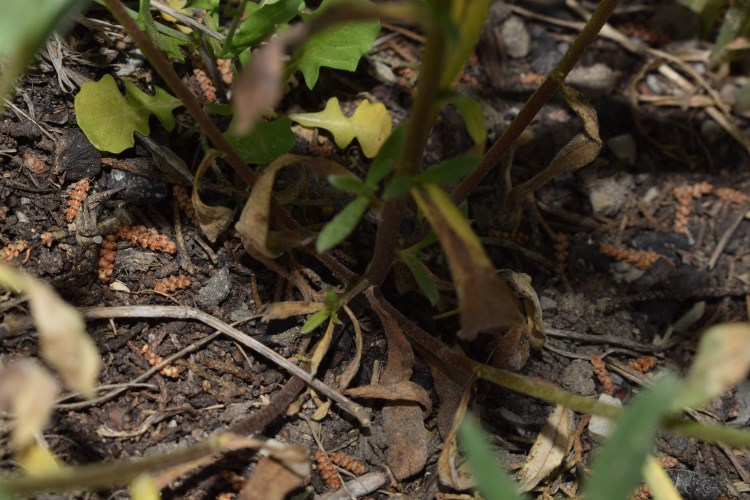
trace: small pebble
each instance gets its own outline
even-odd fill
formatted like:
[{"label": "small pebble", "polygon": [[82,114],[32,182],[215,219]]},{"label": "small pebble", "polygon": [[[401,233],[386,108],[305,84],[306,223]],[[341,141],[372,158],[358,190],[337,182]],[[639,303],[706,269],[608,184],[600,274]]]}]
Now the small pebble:
[{"label": "small pebble", "polygon": [[575,360],[563,369],[560,381],[561,385],[566,389],[572,392],[585,396],[592,396],[595,392],[594,373],[593,368],[589,362],[582,360]]},{"label": "small pebble", "polygon": [[196,296],[196,301],[201,308],[206,309],[211,309],[217,306],[229,296],[231,289],[231,282],[229,270],[226,268],[221,268],[213,277],[212,276],[200,290]]},{"label": "small pebble", "polygon": [[[592,416],[588,426],[590,435],[593,440],[599,443],[605,440],[610,435],[614,428],[614,423],[608,419],[603,417],[594,415]],[[599,402],[622,408],[622,402],[618,399],[606,394],[601,394],[598,399]]]},{"label": "small pebble", "polygon": [[530,35],[523,20],[516,16],[510,16],[504,23],[502,27],[502,35],[508,55],[513,58],[523,58],[529,53],[530,47]]}]

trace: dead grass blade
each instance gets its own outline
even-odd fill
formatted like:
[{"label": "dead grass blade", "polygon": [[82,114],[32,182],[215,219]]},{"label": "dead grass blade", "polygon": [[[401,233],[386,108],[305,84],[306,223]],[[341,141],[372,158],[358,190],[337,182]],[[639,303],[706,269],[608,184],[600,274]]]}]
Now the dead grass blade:
[{"label": "dead grass blade", "polygon": [[571,438],[575,427],[573,411],[558,404],[548,418],[543,429],[536,439],[522,468],[518,474],[520,481],[518,487],[520,491],[525,492],[529,491],[561,465],[572,443]]}]

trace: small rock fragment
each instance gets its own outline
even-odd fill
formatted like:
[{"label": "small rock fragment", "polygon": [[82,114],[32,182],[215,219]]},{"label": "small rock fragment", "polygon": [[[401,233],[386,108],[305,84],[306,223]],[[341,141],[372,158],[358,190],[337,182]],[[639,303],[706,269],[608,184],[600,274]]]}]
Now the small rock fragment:
[{"label": "small rock fragment", "polygon": [[[614,428],[614,424],[607,418],[594,415],[596,416],[592,416],[588,426],[590,435],[593,440],[597,442],[602,442],[607,438]],[[598,399],[599,402],[622,408],[622,404],[620,400],[607,394],[601,394]]]},{"label": "small rock fragment", "polygon": [[215,307],[228,297],[231,290],[231,282],[229,270],[226,268],[221,268],[214,276],[210,278],[197,294],[196,299],[199,306],[204,309],[211,309]]},{"label": "small rock fragment", "polygon": [[666,473],[674,483],[675,487],[684,500],[711,500],[720,498],[724,490],[720,482],[712,477],[694,472],[686,469],[667,469]]},{"label": "small rock fragment", "polygon": [[585,396],[592,396],[595,392],[595,384],[593,379],[594,373],[591,364],[583,360],[575,360],[567,366],[566,366],[561,375],[561,385],[566,389],[572,392]]},{"label": "small rock fragment", "polygon": [[524,57],[529,53],[530,47],[530,35],[522,19],[516,16],[510,16],[504,23],[502,27],[502,36],[508,55],[513,58],[520,58]]},{"label": "small rock fragment", "polygon": [[570,72],[566,79],[566,83],[574,87],[585,95],[589,99],[595,99],[607,95],[612,91],[615,81],[612,69],[608,66],[602,63],[598,63],[591,66],[585,67],[576,67]]},{"label": "small rock fragment", "polygon": [[622,173],[616,175],[594,180],[588,183],[589,195],[589,199],[594,214],[611,216],[617,214],[622,206],[626,203],[631,194],[634,190],[635,184],[632,176]]}]

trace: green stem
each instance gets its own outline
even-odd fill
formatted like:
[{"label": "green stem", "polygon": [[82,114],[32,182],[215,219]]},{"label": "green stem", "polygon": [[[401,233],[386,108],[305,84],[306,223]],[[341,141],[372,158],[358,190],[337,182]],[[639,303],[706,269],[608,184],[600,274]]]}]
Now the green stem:
[{"label": "green stem", "polygon": [[213,145],[224,153],[226,160],[243,181],[250,186],[254,185],[256,176],[227,141],[218,128],[203,110],[200,104],[197,100],[182,82],[173,67],[159,49],[150,41],[148,37],[128,14],[120,0],[103,0],[112,14],[131,36],[138,47],[169,87],[181,101],[196,121],[202,131]]},{"label": "green stem", "polygon": [[[404,146],[395,169],[395,176],[413,175],[417,172],[425,146],[438,112],[437,100],[440,89],[440,79],[443,69],[443,57],[446,49],[445,36],[437,26],[433,25],[428,28],[428,32],[419,79],[417,93],[410,117]],[[378,287],[384,282],[393,260],[398,241],[401,222],[408,202],[408,196],[385,201],[381,215],[381,220],[378,226],[373,256],[366,275],[369,283]]]},{"label": "green stem", "polygon": [[[201,105],[183,83],[169,62],[159,49],[151,42],[146,34],[140,29],[119,0],[102,0],[116,19],[126,30],[151,64],[162,77],[169,87],[182,102],[198,124],[204,134],[213,145],[223,153],[225,159],[236,173],[250,186],[254,185],[256,176],[227,141],[218,128],[204,111]],[[311,247],[308,252],[319,260],[342,280],[348,281],[355,275],[328,253],[324,254],[319,254]],[[295,229],[300,227],[296,221],[273,197],[271,211],[287,229]]]},{"label": "green stem", "polygon": [[581,57],[584,52],[591,44],[618,4],[619,0],[602,0],[597,7],[591,17],[561,60],[529,99],[509,126],[485,155],[479,166],[457,186],[450,196],[455,203],[460,205],[484,178],[502,159],[509,151],[511,146],[531,122],[543,106],[554,94],[558,89],[558,81],[563,81]]},{"label": "green stem", "polygon": [[227,436],[218,435],[207,439],[189,447],[183,447],[170,452],[134,460],[124,460],[112,463],[102,463],[73,467],[63,467],[54,472],[41,476],[23,477],[0,480],[0,492],[19,495],[27,495],[49,491],[59,492],[74,489],[98,490],[123,485],[142,474],[151,473],[201,458],[220,451],[228,445],[230,440]]}]

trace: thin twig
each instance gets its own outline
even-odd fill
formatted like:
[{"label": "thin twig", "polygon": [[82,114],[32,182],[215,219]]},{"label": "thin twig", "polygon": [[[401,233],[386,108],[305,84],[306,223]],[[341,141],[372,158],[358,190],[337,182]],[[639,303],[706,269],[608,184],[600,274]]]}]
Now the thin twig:
[{"label": "thin twig", "polygon": [[298,366],[291,363],[285,358],[263,344],[237,329],[206,313],[194,308],[179,306],[122,306],[118,307],[95,307],[81,309],[85,319],[130,318],[134,317],[147,318],[160,318],[187,319],[199,321],[219,331],[265,357],[339,404],[346,411],[356,418],[364,426],[369,426],[370,422],[365,408],[347,398],[321,381],[312,377],[310,373]]},{"label": "thin twig", "polygon": [[558,88],[558,81],[563,81],[588,47],[595,40],[597,35],[617,5],[619,0],[602,0],[594,12],[564,56],[526,103],[515,118],[501,136],[484,156],[479,166],[468,176],[461,183],[451,194],[452,199],[457,205],[463,201],[495,166],[499,164],[502,159],[509,151],[512,145],[531,122],[544,105],[554,94]]},{"label": "thin twig", "polygon": [[745,217],[746,213],[750,208],[750,204],[743,204],[737,211],[731,220],[729,225],[718,242],[709,260],[707,267],[708,270],[712,270],[715,266],[718,260],[740,224]]},{"label": "thin twig", "polygon": [[222,34],[209,28],[195,19],[156,0],[151,0],[150,5],[160,11],[176,19],[182,23],[190,27],[198,30],[218,40],[224,40],[226,37]]}]

